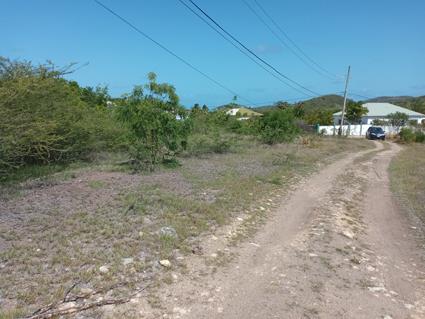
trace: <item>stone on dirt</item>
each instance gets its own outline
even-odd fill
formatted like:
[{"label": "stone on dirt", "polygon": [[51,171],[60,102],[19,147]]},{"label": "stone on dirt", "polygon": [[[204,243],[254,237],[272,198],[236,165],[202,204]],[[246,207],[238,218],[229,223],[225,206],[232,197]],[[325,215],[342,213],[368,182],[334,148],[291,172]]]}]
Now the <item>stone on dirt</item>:
[{"label": "stone on dirt", "polygon": [[351,230],[345,229],[347,230],[345,230],[341,233],[346,237],[350,239],[353,239],[355,235]]},{"label": "stone on dirt", "polygon": [[169,260],[163,259],[165,260],[161,260],[160,259],[159,264],[164,267],[169,268],[171,267],[171,262]]},{"label": "stone on dirt", "polygon": [[101,273],[105,273],[109,272],[109,268],[105,265],[104,265],[100,267],[99,270]]},{"label": "stone on dirt", "polygon": [[371,292],[382,292],[386,291],[386,288],[381,286],[376,286],[378,287],[368,287],[368,290]]}]

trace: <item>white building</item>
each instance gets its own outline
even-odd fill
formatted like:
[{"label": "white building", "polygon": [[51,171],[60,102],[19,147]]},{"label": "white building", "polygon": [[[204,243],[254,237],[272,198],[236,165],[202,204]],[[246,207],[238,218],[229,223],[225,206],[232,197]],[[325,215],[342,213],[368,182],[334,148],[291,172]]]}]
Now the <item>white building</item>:
[{"label": "white building", "polygon": [[254,111],[251,109],[244,107],[240,106],[242,107],[228,109],[226,112],[226,114],[231,116],[235,116],[239,115],[238,120],[247,120],[255,116],[262,116],[262,114]]},{"label": "white building", "polygon": [[236,115],[239,111],[239,108],[232,108],[227,111],[226,112],[227,115],[236,116]]},{"label": "white building", "polygon": [[[388,120],[387,116],[392,113],[400,112],[408,115],[410,121],[417,121],[418,124],[425,123],[425,115],[390,103],[366,103],[362,105],[368,109],[368,113],[361,118],[361,124],[371,124],[375,120]],[[335,125],[339,125],[341,121],[341,112],[333,113],[333,119]],[[344,119],[344,124],[346,121]]]}]

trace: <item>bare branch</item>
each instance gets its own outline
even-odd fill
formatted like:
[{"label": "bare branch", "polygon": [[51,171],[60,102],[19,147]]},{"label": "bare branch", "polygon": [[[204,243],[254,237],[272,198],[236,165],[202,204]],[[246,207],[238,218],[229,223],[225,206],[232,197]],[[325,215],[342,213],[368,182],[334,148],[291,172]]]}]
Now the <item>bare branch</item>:
[{"label": "bare branch", "polygon": [[[78,295],[72,298],[68,298],[68,296],[71,292],[78,284],[78,282],[72,285],[66,292],[64,298],[61,302],[49,304],[39,309],[29,316],[22,318],[25,319],[45,319],[72,314],[95,308],[98,308],[107,305],[117,305],[126,303],[130,301],[132,297],[147,289],[151,285],[146,285],[146,286],[138,289],[128,296],[121,298],[109,299],[86,302],[89,298],[129,284],[126,282],[116,284],[107,288],[100,289],[84,295]],[[80,305],[75,303],[80,302]]]}]

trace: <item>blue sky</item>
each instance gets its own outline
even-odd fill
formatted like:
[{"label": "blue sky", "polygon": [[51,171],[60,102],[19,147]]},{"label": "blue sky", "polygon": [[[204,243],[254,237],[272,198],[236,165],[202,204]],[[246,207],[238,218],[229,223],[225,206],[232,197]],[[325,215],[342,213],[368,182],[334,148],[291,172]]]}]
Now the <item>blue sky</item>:
[{"label": "blue sky", "polygon": [[[135,32],[91,0],[0,0],[0,55],[15,59],[26,59],[39,63],[50,59],[60,66],[71,62],[90,63],[69,77],[84,85],[108,85],[113,96],[117,96],[130,91],[133,85],[145,83],[147,72],[155,71],[159,81],[173,83],[184,105],[189,106],[196,102],[213,106],[231,102],[232,95],[192,70]],[[258,0],[277,22],[308,55],[334,74],[343,75],[348,65],[352,65],[351,91],[365,96],[394,95],[425,95],[425,0],[360,0],[352,1],[330,0]],[[215,79],[240,94],[239,102],[244,103],[242,96],[253,102],[261,104],[279,100],[304,99],[308,97],[282,84],[240,53],[184,7],[177,0],[135,1],[101,0],[107,5],[130,21],[142,30]],[[250,48],[286,75],[310,89],[323,94],[343,91],[343,82],[320,76],[307,67],[274,37],[241,0],[195,0],[201,7]],[[254,7],[254,0],[246,0]]]}]

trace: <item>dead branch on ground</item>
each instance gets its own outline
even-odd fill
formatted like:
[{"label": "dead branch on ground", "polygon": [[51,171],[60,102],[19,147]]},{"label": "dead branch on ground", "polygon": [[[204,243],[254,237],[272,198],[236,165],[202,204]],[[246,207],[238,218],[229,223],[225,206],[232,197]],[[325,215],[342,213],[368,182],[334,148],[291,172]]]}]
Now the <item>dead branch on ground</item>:
[{"label": "dead branch on ground", "polygon": [[127,285],[129,283],[119,283],[109,287],[101,289],[85,294],[69,297],[70,292],[80,283],[76,282],[66,292],[62,302],[52,303],[47,305],[39,309],[32,314],[23,319],[46,319],[66,315],[73,314],[87,310],[108,305],[117,305],[126,303],[130,301],[132,297],[133,297],[144,290],[148,288],[149,285],[138,289],[128,296],[121,298],[102,299],[89,302],[83,302],[96,295],[100,295],[120,287]]}]

